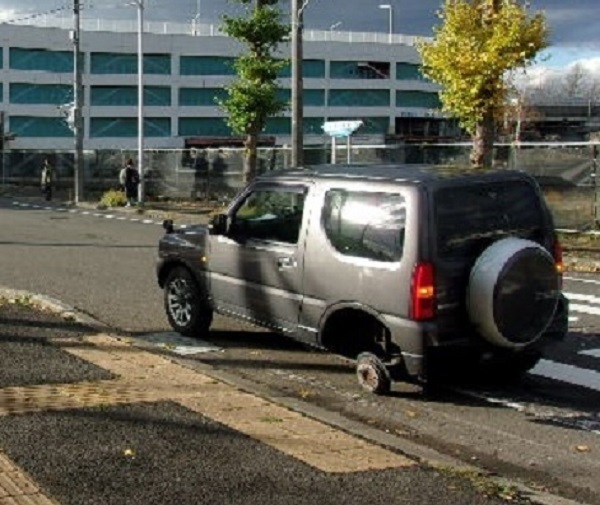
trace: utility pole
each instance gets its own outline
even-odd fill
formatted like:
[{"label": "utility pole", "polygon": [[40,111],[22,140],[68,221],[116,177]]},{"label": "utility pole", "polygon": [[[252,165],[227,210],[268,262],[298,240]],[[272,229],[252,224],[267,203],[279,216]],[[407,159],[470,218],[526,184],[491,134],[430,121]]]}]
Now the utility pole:
[{"label": "utility pole", "polygon": [[84,177],[83,160],[83,139],[84,131],[82,117],[82,61],[80,51],[80,0],[74,0],[74,29],[73,34],[74,58],[74,94],[73,111],[75,146],[74,169],[74,202],[79,203],[83,198]]},{"label": "utility pole", "polygon": [[145,193],[144,170],[143,162],[144,148],[144,106],[143,77],[144,73],[143,60],[144,53],[143,48],[143,20],[144,0],[134,0],[138,10],[138,100],[138,172],[139,176],[138,195],[138,203],[143,206]]},{"label": "utility pole", "polygon": [[[291,163],[293,167],[300,167],[304,165],[303,146],[303,34],[303,11],[309,0],[291,0],[291,6],[292,34],[291,38],[292,50],[292,87],[291,91],[292,113],[291,123],[292,139],[292,148]],[[304,3],[299,7],[299,2]]]}]

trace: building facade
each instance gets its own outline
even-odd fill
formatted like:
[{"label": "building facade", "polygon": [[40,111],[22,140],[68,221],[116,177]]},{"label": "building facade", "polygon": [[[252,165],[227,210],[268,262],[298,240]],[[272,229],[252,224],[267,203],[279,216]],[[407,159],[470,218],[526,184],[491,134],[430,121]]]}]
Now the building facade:
[{"label": "building facade", "polygon": [[[452,128],[439,111],[438,87],[421,76],[415,38],[396,35],[391,40],[387,34],[308,31],[304,32],[303,63],[304,138],[306,144],[322,144],[328,140],[322,129],[324,121],[362,120],[364,124],[356,135],[358,141],[382,143],[387,139],[439,138],[450,135]],[[211,25],[190,34],[187,26],[147,24],[143,33],[144,143],[147,149],[183,148],[188,137],[232,136],[216,100],[226,96],[225,86],[234,78],[233,59],[244,49],[236,41],[222,35]],[[73,150],[74,138],[65,116],[65,106],[73,101],[74,65],[72,31],[66,27],[46,27],[1,24],[0,93],[5,142],[4,150]],[[117,149],[134,149],[137,144],[138,91],[137,34],[135,24],[119,25],[115,22],[110,25],[83,26],[80,37],[82,63],[84,146],[86,150]],[[275,138],[277,144],[290,143],[291,123],[289,111],[269,121],[264,133]],[[291,71],[289,67],[280,76],[282,98],[290,99]],[[282,46],[281,58],[289,58],[290,48]]]}]

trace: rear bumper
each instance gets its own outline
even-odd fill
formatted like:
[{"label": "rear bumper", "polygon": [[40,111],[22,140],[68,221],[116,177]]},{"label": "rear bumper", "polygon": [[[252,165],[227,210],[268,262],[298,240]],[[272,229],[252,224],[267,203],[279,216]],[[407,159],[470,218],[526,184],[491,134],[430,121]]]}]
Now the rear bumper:
[{"label": "rear bumper", "polygon": [[[442,353],[448,353],[449,359],[452,353],[465,354],[474,352],[481,353],[490,345],[481,337],[474,336],[465,338],[464,333],[451,340],[439,341],[436,323],[428,323],[416,322],[389,315],[384,317],[386,324],[390,330],[392,343],[400,349],[405,369],[408,374],[413,377],[424,377],[426,373],[425,366],[425,357],[429,348],[437,349]],[[526,349],[536,351],[548,348],[564,339],[568,331],[568,300],[561,294],[557,308],[552,322],[540,338]]]},{"label": "rear bumper", "polygon": [[424,353],[428,324],[420,323],[394,316],[386,315],[384,318],[387,326],[390,330],[392,344],[396,345],[400,350],[403,363],[406,373],[413,377],[422,377],[424,368]]}]

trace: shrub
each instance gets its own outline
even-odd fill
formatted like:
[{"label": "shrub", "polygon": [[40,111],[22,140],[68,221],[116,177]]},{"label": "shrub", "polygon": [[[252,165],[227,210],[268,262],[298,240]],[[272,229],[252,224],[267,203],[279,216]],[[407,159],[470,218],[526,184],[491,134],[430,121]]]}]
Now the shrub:
[{"label": "shrub", "polygon": [[111,189],[103,194],[100,200],[100,204],[105,207],[114,207],[123,206],[127,203],[126,197],[124,192],[122,191]]}]

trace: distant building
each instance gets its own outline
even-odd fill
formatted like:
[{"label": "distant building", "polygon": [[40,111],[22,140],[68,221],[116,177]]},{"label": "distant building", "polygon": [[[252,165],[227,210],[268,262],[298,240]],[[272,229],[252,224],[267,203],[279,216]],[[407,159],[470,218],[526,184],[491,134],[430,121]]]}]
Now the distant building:
[{"label": "distant building", "polygon": [[[390,43],[388,33],[365,33],[305,30],[304,35],[303,83],[305,144],[321,144],[327,140],[322,131],[324,121],[358,118],[365,123],[356,135],[356,142],[382,142],[387,138],[398,140],[435,140],[457,134],[454,121],[447,121],[439,111],[438,87],[421,76],[414,37],[395,35]],[[144,29],[144,89],[145,145],[147,149],[183,148],[189,138],[232,136],[215,99],[225,97],[225,85],[235,76],[231,63],[241,49],[237,42],[222,35],[212,26],[191,27],[183,24],[147,23]],[[74,73],[71,25],[44,27],[1,24],[0,91],[4,131],[15,135],[8,145],[12,149],[73,149],[73,135],[66,120],[65,104],[72,102]],[[137,28],[134,22],[84,20],[80,40],[83,57],[83,92],[84,144],[86,149],[134,149],[137,143]],[[264,134],[275,138],[277,144],[290,143],[291,128],[290,111],[270,120]],[[289,67],[281,76],[282,96],[289,100],[291,84]],[[289,57],[289,51],[284,48],[281,57]]]},{"label": "distant building", "polygon": [[527,126],[526,131],[531,140],[570,141],[587,141],[600,131],[600,101],[585,98],[545,99],[532,96],[530,102],[531,118],[523,118]]}]

